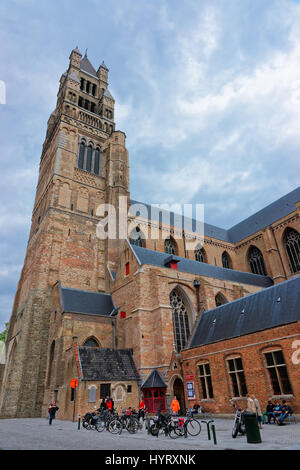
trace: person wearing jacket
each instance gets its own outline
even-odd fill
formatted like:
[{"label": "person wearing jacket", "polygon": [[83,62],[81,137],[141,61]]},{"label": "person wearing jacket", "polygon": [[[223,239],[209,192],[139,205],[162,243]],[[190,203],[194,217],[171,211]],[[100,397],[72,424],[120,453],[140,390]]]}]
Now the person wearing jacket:
[{"label": "person wearing jacket", "polygon": [[49,416],[49,425],[52,425],[52,420],[55,419],[55,414],[58,410],[59,409],[56,404],[55,400],[53,400],[50,404],[48,408]]},{"label": "person wearing jacket", "polygon": [[258,421],[260,429],[262,429],[262,414],[259,402],[255,395],[249,395],[248,393],[247,398],[247,410],[252,413],[255,413],[258,419]]},{"label": "person wearing jacket", "polygon": [[180,406],[179,401],[178,401],[176,396],[175,395],[171,403],[171,407],[172,411],[174,414],[178,414],[179,410],[180,410]]},{"label": "person wearing jacket", "polygon": [[139,405],[138,419],[140,420],[141,416],[144,422],[145,419],[145,411],[146,407],[144,402],[143,399],[142,399],[139,404]]}]

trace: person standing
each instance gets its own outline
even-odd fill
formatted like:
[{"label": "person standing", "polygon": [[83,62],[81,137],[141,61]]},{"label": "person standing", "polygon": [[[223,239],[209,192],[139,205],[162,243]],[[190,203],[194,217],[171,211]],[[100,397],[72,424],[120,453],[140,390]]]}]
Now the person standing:
[{"label": "person standing", "polygon": [[179,401],[178,401],[176,396],[175,395],[171,403],[171,408],[174,414],[178,414],[179,410],[180,410],[180,406]]},{"label": "person standing", "polygon": [[143,399],[142,399],[139,404],[139,408],[138,419],[140,420],[141,416],[144,422],[145,419],[145,409],[146,407],[144,402]]},{"label": "person standing", "polygon": [[98,410],[99,412],[102,411],[106,410],[107,409],[107,405],[105,399],[106,398],[103,398],[100,404],[100,406]]},{"label": "person standing", "polygon": [[113,399],[107,396],[106,401],[107,409],[112,412],[114,411],[114,401],[112,400]]},{"label": "person standing", "polygon": [[255,413],[258,419],[258,421],[260,429],[262,429],[262,414],[259,402],[257,398],[256,398],[254,394],[252,395],[248,394],[247,397],[247,408],[249,412],[254,413]]},{"label": "person standing", "polygon": [[49,425],[52,425],[52,420],[55,419],[55,414],[58,410],[59,409],[56,404],[56,402],[54,399],[50,404],[48,408],[49,416]]}]

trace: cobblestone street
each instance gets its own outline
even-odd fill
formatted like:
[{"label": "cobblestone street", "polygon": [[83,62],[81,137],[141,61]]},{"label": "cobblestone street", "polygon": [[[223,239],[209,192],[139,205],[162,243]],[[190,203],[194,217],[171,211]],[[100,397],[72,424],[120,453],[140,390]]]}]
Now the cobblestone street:
[{"label": "cobblestone street", "polygon": [[214,444],[213,439],[208,440],[206,424],[202,423],[202,430],[199,436],[186,438],[182,437],[174,440],[164,436],[157,438],[148,434],[144,429],[133,435],[124,430],[121,435],[113,435],[106,431],[99,433],[95,431],[88,431],[83,428],[78,430],[77,423],[55,419],[50,427],[48,421],[43,418],[26,419],[0,419],[0,449],[7,450],[106,450],[110,451],[125,450],[160,450],[187,451],[224,449],[241,450],[300,450],[300,424],[288,424],[282,428],[276,425],[264,425],[262,432],[262,444],[248,444],[245,436],[239,436],[235,439],[231,438],[232,419],[215,419],[217,445]]}]

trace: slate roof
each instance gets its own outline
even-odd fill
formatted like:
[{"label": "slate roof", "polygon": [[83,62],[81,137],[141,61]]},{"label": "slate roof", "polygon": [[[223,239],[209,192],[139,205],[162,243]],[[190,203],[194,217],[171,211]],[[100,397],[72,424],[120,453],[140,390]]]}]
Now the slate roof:
[{"label": "slate roof", "polygon": [[91,75],[95,76],[97,79],[97,73],[95,69],[89,60],[86,54],[83,59],[80,62],[80,69],[90,74]]},{"label": "slate roof", "polygon": [[253,333],[264,330],[299,321],[300,319],[300,276],[278,284],[269,288],[215,308],[203,313],[195,330],[195,332],[189,344],[188,349]]},{"label": "slate roof", "polygon": [[112,297],[110,294],[101,293],[75,289],[59,286],[61,309],[62,313],[67,312],[95,315],[104,316],[109,316],[115,309]]},{"label": "slate roof", "polygon": [[[300,185],[299,187],[254,214],[246,219],[227,230],[210,224],[204,223],[204,236],[213,238],[231,243],[236,243],[244,239],[258,231],[263,229],[277,220],[295,211],[296,207],[295,203],[300,201]],[[162,214],[170,214],[170,225],[181,226],[184,228],[183,224],[178,224],[174,212],[160,210],[159,218],[151,217],[151,206],[131,199],[130,204],[143,204],[147,209],[149,221],[150,220],[162,222]],[[192,230],[196,233],[196,220],[192,218]]]},{"label": "slate roof", "polygon": [[114,380],[120,381],[139,380],[139,375],[132,357],[132,349],[120,349],[116,350],[105,348],[95,348],[82,346],[78,348],[79,357],[83,376],[83,380],[116,381]]},{"label": "slate roof", "polygon": [[158,370],[154,369],[148,376],[144,382],[141,387],[142,389],[149,388],[157,388],[155,387],[163,388],[167,388],[167,386]]},{"label": "slate roof", "polygon": [[[231,281],[234,282],[253,285],[261,287],[268,287],[273,284],[273,280],[269,277],[235,270],[228,269],[177,256],[173,256],[173,259],[177,261],[177,269],[181,271],[212,278]],[[147,264],[166,268],[165,263],[171,255],[162,252],[151,250],[131,244],[131,246],[140,264]]]},{"label": "slate roof", "polygon": [[300,185],[299,187],[264,208],[231,228],[229,231],[229,237],[232,242],[235,243],[264,228],[281,218],[291,213],[297,209],[295,203],[300,201]]}]

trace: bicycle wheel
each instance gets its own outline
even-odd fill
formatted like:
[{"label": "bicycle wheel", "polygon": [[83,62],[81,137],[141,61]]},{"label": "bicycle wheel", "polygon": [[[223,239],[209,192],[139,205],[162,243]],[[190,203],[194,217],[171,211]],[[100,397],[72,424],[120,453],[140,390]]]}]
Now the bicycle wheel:
[{"label": "bicycle wheel", "polygon": [[121,434],[122,430],[122,424],[119,420],[115,419],[114,419],[110,421],[108,425],[108,431],[112,433],[113,434]]},{"label": "bicycle wheel", "polygon": [[98,432],[102,432],[105,428],[105,422],[101,420],[97,420],[96,424],[95,422],[95,427]]},{"label": "bicycle wheel", "polygon": [[151,425],[149,429],[150,433],[154,436],[158,436],[159,432],[159,426],[155,423]]},{"label": "bicycle wheel", "polygon": [[179,431],[178,427],[175,425],[170,424],[168,428],[168,433],[170,438],[172,439],[176,439],[182,435],[184,435],[177,431]]},{"label": "bicycle wheel", "polygon": [[82,424],[83,427],[87,430],[91,429],[90,428],[90,426],[88,422],[87,421],[83,421]]},{"label": "bicycle wheel", "polygon": [[235,423],[233,428],[232,431],[232,437],[235,438],[236,438],[238,433],[239,425],[238,423]]},{"label": "bicycle wheel", "polygon": [[190,420],[188,420],[186,424],[187,433],[192,436],[196,436],[200,434],[201,430],[201,425],[198,420],[192,419]]}]

